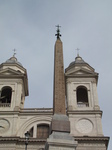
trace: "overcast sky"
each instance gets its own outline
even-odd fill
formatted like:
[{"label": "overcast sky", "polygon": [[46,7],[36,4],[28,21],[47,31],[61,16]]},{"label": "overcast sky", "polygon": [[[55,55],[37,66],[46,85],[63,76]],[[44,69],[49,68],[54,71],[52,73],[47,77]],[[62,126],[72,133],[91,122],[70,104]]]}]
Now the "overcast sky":
[{"label": "overcast sky", "polygon": [[[61,27],[61,32],[62,36],[61,39],[63,43],[64,59],[64,67],[66,68],[75,59],[76,55],[76,50],[77,46],[80,50],[80,56],[95,69],[95,71],[99,73],[98,92],[99,100],[99,104],[102,111],[103,109],[103,115],[102,119],[104,135],[112,137],[112,71],[112,7],[112,0],[0,0],[0,55],[0,63],[4,62],[8,59],[13,55],[13,49],[16,48],[16,56],[19,62],[27,69],[29,84],[29,95],[25,101],[25,108],[30,107],[34,108],[39,107],[52,107],[53,95],[53,76],[54,54],[54,46],[56,39],[55,35],[56,31],[55,25],[59,24]],[[111,150],[112,142],[110,142],[108,150]]]}]

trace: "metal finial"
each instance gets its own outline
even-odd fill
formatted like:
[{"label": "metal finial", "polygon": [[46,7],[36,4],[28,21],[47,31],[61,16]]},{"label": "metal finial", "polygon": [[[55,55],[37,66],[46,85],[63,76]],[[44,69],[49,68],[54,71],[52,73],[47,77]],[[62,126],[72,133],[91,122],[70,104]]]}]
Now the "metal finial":
[{"label": "metal finial", "polygon": [[77,48],[76,51],[77,49],[77,57],[79,57],[79,50],[81,49]]},{"label": "metal finial", "polygon": [[14,53],[13,52],[13,57],[15,57],[16,53],[16,49],[13,49]]},{"label": "metal finial", "polygon": [[57,34],[54,35],[57,36],[57,39],[60,39],[61,34],[60,33],[60,29],[58,28],[62,27],[58,25],[56,26],[57,28]]}]

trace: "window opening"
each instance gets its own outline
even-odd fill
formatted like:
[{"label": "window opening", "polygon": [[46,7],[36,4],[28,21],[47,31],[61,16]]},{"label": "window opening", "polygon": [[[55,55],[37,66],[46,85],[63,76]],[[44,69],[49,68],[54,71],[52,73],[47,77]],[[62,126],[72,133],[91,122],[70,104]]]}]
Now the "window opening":
[{"label": "window opening", "polygon": [[11,101],[12,91],[11,87],[3,87],[1,92],[0,101],[0,105],[1,103],[5,105],[3,106],[10,106]]},{"label": "window opening", "polygon": [[29,131],[30,137],[33,137],[33,126]]},{"label": "window opening", "polygon": [[49,135],[49,125],[43,124],[39,125],[37,127],[37,138],[40,139],[47,139]]},{"label": "window opening", "polygon": [[88,107],[89,107],[88,99],[88,95],[86,87],[83,87],[81,86],[77,88],[77,103],[79,107],[85,107],[83,106]]}]

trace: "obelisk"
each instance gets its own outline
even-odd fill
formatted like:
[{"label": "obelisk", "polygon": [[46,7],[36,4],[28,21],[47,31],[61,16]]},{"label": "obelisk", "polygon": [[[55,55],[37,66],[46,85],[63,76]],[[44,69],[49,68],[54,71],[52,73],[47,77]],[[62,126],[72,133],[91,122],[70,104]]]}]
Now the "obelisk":
[{"label": "obelisk", "polygon": [[71,135],[70,137],[70,124],[68,116],[66,114],[65,96],[65,82],[64,71],[63,54],[63,50],[62,43],[60,37],[60,32],[59,28],[60,26],[58,24],[57,29],[57,35],[56,33],[57,38],[55,43],[54,54],[54,84],[53,101],[53,115],[51,123],[51,134],[47,140],[45,147],[45,150],[58,150],[62,149],[71,150],[75,150],[77,143]]},{"label": "obelisk", "polygon": [[66,115],[65,97],[65,82],[64,71],[63,54],[63,48],[62,43],[60,37],[60,32],[59,27],[60,27],[58,24],[57,29],[57,34],[55,34],[57,38],[55,43],[54,52],[54,85],[53,102],[53,115],[54,115],[52,120],[51,129],[52,133],[53,131],[70,132],[70,124],[67,116]]},{"label": "obelisk", "polygon": [[66,114],[65,99],[65,85],[64,70],[63,55],[63,48],[62,43],[60,39],[61,34],[60,36],[59,24],[57,27],[58,27],[57,30],[57,35],[56,33],[57,39],[55,44],[54,55],[54,86],[53,101],[53,113],[56,114]]}]

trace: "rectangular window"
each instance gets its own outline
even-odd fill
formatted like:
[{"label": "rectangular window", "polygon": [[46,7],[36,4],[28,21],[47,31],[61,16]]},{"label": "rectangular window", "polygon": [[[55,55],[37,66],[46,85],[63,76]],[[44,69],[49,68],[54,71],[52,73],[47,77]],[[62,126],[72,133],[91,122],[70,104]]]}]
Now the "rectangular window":
[{"label": "rectangular window", "polygon": [[44,139],[48,138],[49,134],[49,126],[47,125],[38,125],[37,128],[37,138],[40,139]]}]

